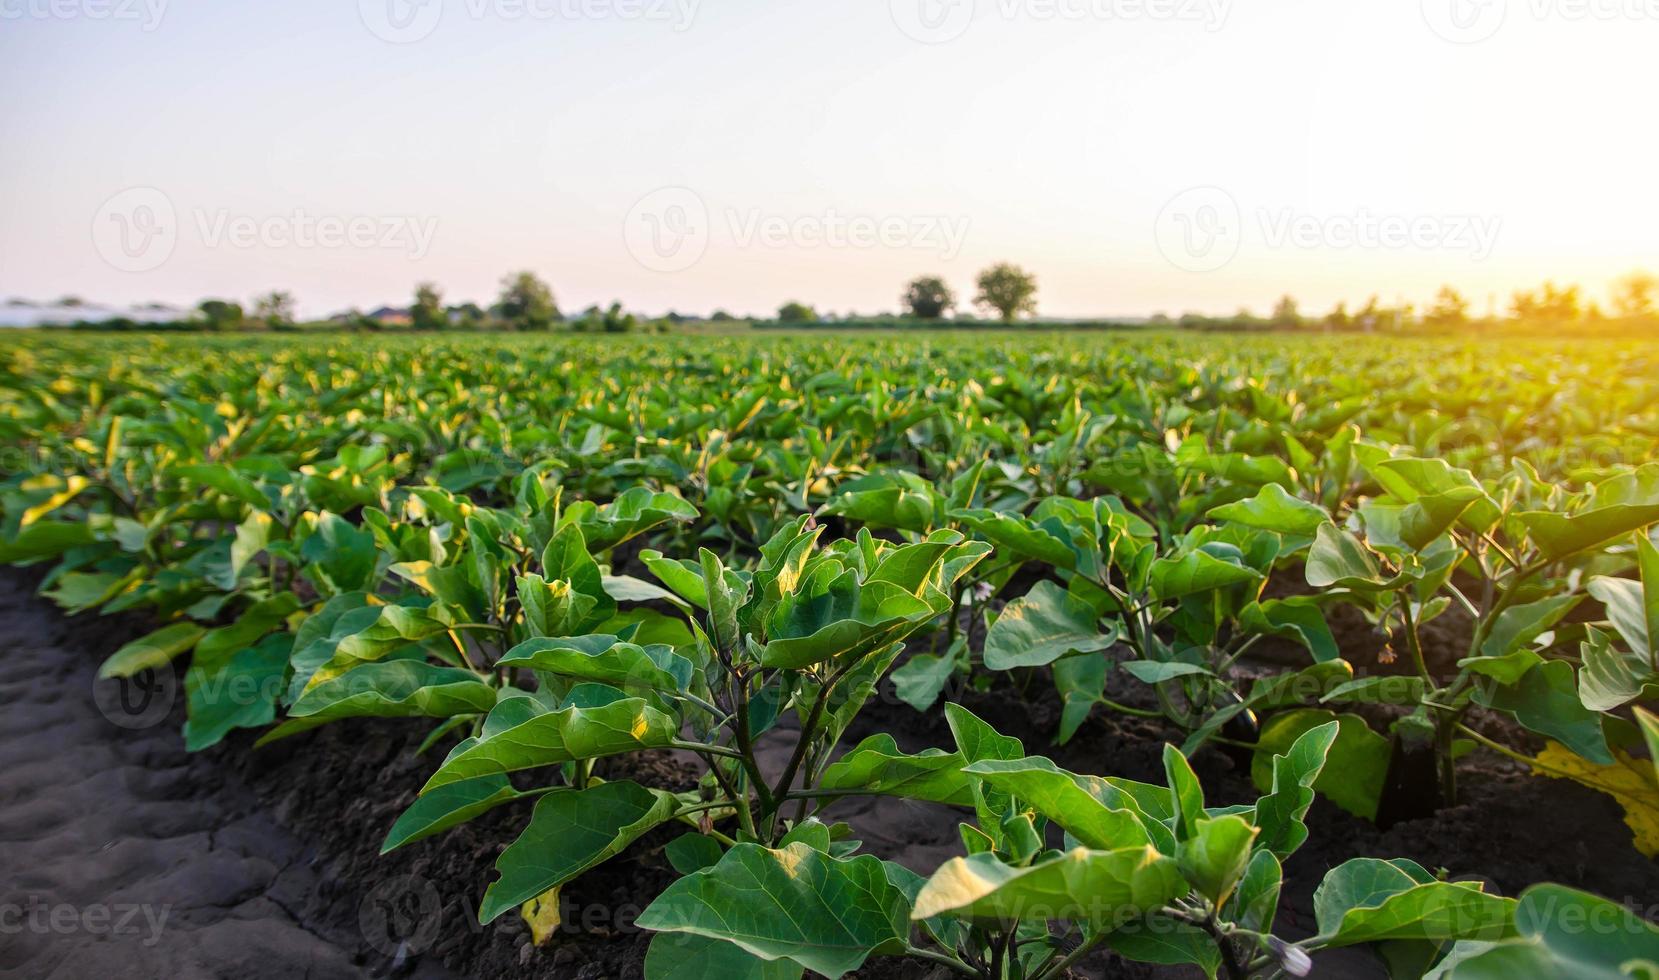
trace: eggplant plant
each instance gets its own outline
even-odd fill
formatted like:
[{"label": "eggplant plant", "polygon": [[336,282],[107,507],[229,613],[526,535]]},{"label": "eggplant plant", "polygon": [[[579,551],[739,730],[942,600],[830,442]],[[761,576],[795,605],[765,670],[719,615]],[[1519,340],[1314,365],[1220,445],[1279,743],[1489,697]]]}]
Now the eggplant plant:
[{"label": "eggplant plant", "polygon": [[[752,571],[728,567],[707,549],[696,562],[674,560],[648,550],[641,559],[687,611],[694,642],[683,645],[639,644],[608,634],[535,636],[510,648],[494,666],[533,678],[532,688],[501,687],[494,704],[453,749],[387,838],[390,849],[450,828],[500,805],[535,797],[535,806],[523,835],[503,852],[479,912],[482,922],[550,893],[657,827],[677,820],[726,845],[783,846],[820,830],[807,822],[816,800],[846,794],[822,781],[831,751],[899,653],[903,639],[941,614],[955,582],[989,550],[948,530],[904,546],[880,542],[868,533],[820,546],[821,527],[804,515],[783,528],[762,547],[761,561]],[[697,789],[681,793],[598,777],[596,762],[651,750],[676,750],[701,759],[705,770]],[[782,771],[763,771],[756,743],[770,735],[794,739]],[[547,771],[548,779],[532,789],[516,788],[509,776],[532,770]],[[787,737],[774,728],[787,711],[799,722]]]},{"label": "eggplant plant", "polygon": [[[1405,709],[1392,727],[1395,761],[1414,752],[1431,754],[1428,784],[1404,785],[1409,813],[1457,801],[1457,757],[1472,742],[1539,769],[1599,786],[1606,771],[1633,764],[1627,752],[1641,740],[1621,709],[1659,694],[1659,676],[1650,640],[1659,617],[1659,553],[1645,530],[1659,520],[1659,463],[1616,472],[1574,494],[1544,481],[1521,461],[1499,479],[1484,481],[1441,460],[1393,456],[1380,447],[1362,444],[1357,449],[1383,494],[1363,502],[1345,522],[1321,524],[1305,565],[1308,584],[1358,608],[1393,641],[1385,655],[1404,654],[1405,676],[1376,675],[1357,679],[1328,693],[1327,702],[1386,704]],[[1479,709],[1506,715],[1553,746],[1544,756],[1535,756],[1481,732],[1470,716]],[[1458,609],[1471,625],[1467,643],[1450,662],[1437,659],[1425,640],[1425,625]],[[1575,622],[1568,617],[1591,597],[1602,605],[1606,619]],[[1577,636],[1577,651],[1568,651],[1568,638]]]}]

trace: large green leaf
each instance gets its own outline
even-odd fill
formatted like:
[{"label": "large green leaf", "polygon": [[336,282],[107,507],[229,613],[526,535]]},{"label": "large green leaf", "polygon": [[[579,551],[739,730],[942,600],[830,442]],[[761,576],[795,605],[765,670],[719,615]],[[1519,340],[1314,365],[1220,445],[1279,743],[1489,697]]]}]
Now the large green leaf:
[{"label": "large green leaf", "polygon": [[1240,627],[1248,631],[1295,639],[1308,649],[1317,663],[1333,662],[1340,658],[1341,653],[1318,599],[1310,596],[1298,596],[1281,599],[1271,599],[1247,605],[1239,614]]},{"label": "large green leaf", "polygon": [[1585,707],[1580,699],[1575,674],[1571,665],[1563,661],[1550,661],[1537,664],[1512,685],[1493,688],[1477,687],[1474,699],[1486,707],[1511,714],[1518,722],[1530,730],[1557,740],[1584,758],[1602,765],[1612,765],[1615,761],[1607,745],[1601,722],[1601,715]]},{"label": "large green leaf", "polygon": [[1267,483],[1254,498],[1223,505],[1210,510],[1208,515],[1211,519],[1229,521],[1251,527],[1299,537],[1312,537],[1323,524],[1329,521],[1329,516],[1323,508],[1295,497],[1277,483]]},{"label": "large green leaf", "polygon": [[1516,938],[1498,942],[1464,941],[1455,945],[1444,961],[1424,975],[1424,980],[1511,980],[1523,977],[1571,978],[1575,980],[1631,980],[1659,976],[1659,929],[1619,904],[1556,884],[1540,884],[1523,891],[1514,913]]},{"label": "large green leaf", "polygon": [[1238,585],[1253,585],[1262,582],[1262,574],[1251,568],[1218,557],[1205,550],[1196,549],[1178,558],[1159,558],[1153,562],[1150,573],[1149,584],[1155,596],[1161,600],[1168,601]]},{"label": "large green leaf", "polygon": [[1330,522],[1319,527],[1305,566],[1305,577],[1309,585],[1321,589],[1337,587],[1371,591],[1379,591],[1387,587],[1379,561],[1356,536]]},{"label": "large green leaf", "polygon": [[569,881],[621,851],[645,833],[672,818],[678,804],[672,793],[646,788],[630,781],[602,783],[582,791],[562,790],[547,794],[537,803],[528,828],[498,856],[495,866],[500,877],[489,885],[479,908],[479,920],[486,924],[512,908]]},{"label": "large green leaf", "polygon": [[760,655],[764,666],[788,669],[802,669],[854,650],[911,624],[918,624],[934,616],[930,605],[898,586],[887,582],[858,582],[855,571],[850,569],[831,582],[827,590],[816,595],[789,595],[775,609],[768,624],[768,642]]},{"label": "large green leaf", "polygon": [[1551,628],[1583,600],[1580,594],[1553,597],[1506,609],[1495,620],[1481,649],[1482,655],[1488,657],[1502,657],[1530,643]]},{"label": "large green leaf", "polygon": [[1176,855],[1178,866],[1188,883],[1217,906],[1224,905],[1249,865],[1252,846],[1259,830],[1239,814],[1199,819],[1194,836],[1179,842]]},{"label": "large green leaf", "polygon": [[1069,919],[1107,927],[1119,926],[1131,917],[1159,907],[1187,891],[1187,884],[1174,860],[1147,846],[1099,852],[1082,847],[1027,867],[1010,867],[990,852],[955,858],[938,868],[917,896],[912,916],[917,919],[948,915],[992,926],[1018,920]]},{"label": "large green leaf", "polygon": [[447,760],[422,789],[423,794],[444,785],[478,777],[619,754],[643,749],[669,746],[679,732],[679,722],[636,697],[593,707],[574,706],[526,717],[529,698],[507,698],[490,713],[483,738],[477,744]]},{"label": "large green leaf", "polygon": [[1100,851],[1147,845],[1152,842],[1146,829],[1133,811],[1107,805],[1110,786],[1096,777],[1079,776],[1061,769],[1043,756],[1014,760],[981,760],[968,765],[963,771],[999,790],[1017,797],[1041,814],[1064,828],[1081,843]]},{"label": "large green leaf", "polygon": [[394,824],[380,848],[383,854],[402,846],[437,834],[466,822],[496,807],[531,795],[517,791],[503,774],[453,783],[431,791],[415,799]]},{"label": "large green leaf", "polygon": [[327,659],[304,679],[303,691],[307,691],[362,664],[381,660],[400,648],[443,634],[449,625],[431,609],[396,605],[360,607],[343,612],[334,622],[330,634],[306,648],[295,650],[295,682],[299,684],[302,659],[307,663],[325,654]]},{"label": "large green leaf", "polygon": [[1314,799],[1314,788],[1324,769],[1329,753],[1338,740],[1341,728],[1339,721],[1331,721],[1308,729],[1299,736],[1285,754],[1272,756],[1271,765],[1271,787],[1256,803],[1256,823],[1262,831],[1258,845],[1283,860],[1296,851],[1308,839],[1308,829],[1303,821]]},{"label": "large green leaf", "polygon": [[[1334,721],[1341,727],[1325,754],[1325,765],[1318,770],[1313,789],[1347,811],[1374,820],[1392,754],[1388,739],[1372,731],[1361,716],[1350,714],[1339,715],[1322,709],[1303,709],[1274,715],[1262,727],[1252,765],[1252,775],[1257,788],[1265,794],[1287,793],[1285,811],[1292,814],[1300,805],[1300,780],[1293,775],[1304,770],[1309,760],[1294,748],[1303,736]],[[1279,824],[1267,832],[1277,847],[1298,842],[1297,821]],[[1278,756],[1288,756],[1290,781],[1277,788],[1281,770]],[[1270,811],[1278,811],[1278,804],[1269,804]],[[1306,748],[1312,750],[1318,743],[1310,743]]]},{"label": "large green leaf", "polygon": [[1117,642],[1116,628],[1102,629],[1099,624],[1100,614],[1094,606],[1054,583],[1040,581],[1027,595],[1008,603],[986,635],[983,654],[985,666],[993,671],[1046,665],[1070,654],[1105,650]]},{"label": "large green leaf", "polygon": [[629,693],[647,690],[674,692],[684,689],[691,679],[693,664],[664,647],[642,647],[607,634],[562,638],[534,638],[514,647],[497,663],[497,667],[530,669],[591,682],[607,684]]},{"label": "large green leaf", "polygon": [[972,782],[962,771],[965,762],[960,752],[947,753],[933,748],[918,755],[903,754],[890,734],[875,734],[866,739],[825,770],[818,786],[824,791],[893,796],[959,806],[972,806],[974,802]]},{"label": "large green leaf", "polygon": [[676,881],[641,914],[636,924],[651,931],[685,933],[731,943],[764,960],[788,959],[802,967],[835,979],[859,968],[872,954],[902,952],[910,934],[911,905],[904,892],[890,880],[881,861],[870,855],[838,860],[802,842],[775,851],[755,844],[740,844],[728,851],[717,865]]},{"label": "large green leaf", "polygon": [[470,671],[436,666],[412,659],[365,663],[343,674],[312,686],[289,710],[289,717],[317,723],[347,717],[431,717],[444,718],[462,714],[484,714],[497,704],[497,691]]},{"label": "large green leaf", "polygon": [[1315,893],[1315,907],[1320,936],[1309,944],[1326,948],[1389,940],[1504,939],[1513,932],[1514,900],[1485,893],[1478,883],[1437,881],[1412,862],[1359,858],[1330,871]]},{"label": "large green leaf", "polygon": [[124,645],[103,662],[98,673],[100,679],[129,678],[144,670],[164,667],[181,654],[195,646],[208,631],[192,623],[174,623]]},{"label": "large green leaf", "polygon": [[648,949],[644,968],[646,980],[800,980],[804,971],[799,964],[787,959],[769,961],[754,956],[732,943],[695,934],[662,932],[653,936]]},{"label": "large green leaf", "polygon": [[198,751],[217,743],[233,729],[262,727],[275,719],[277,701],[282,691],[293,639],[290,635],[277,634],[223,658],[205,663],[199,655],[185,676],[188,716],[184,729],[187,750]]}]

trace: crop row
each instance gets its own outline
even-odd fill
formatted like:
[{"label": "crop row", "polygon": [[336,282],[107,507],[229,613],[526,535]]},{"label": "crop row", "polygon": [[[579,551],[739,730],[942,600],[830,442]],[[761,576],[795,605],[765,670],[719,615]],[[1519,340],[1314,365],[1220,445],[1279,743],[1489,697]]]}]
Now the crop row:
[{"label": "crop row", "polygon": [[[1659,969],[1659,931],[1609,901],[1551,884],[1508,899],[1402,859],[1354,859],[1330,871],[1315,898],[1318,934],[1292,942],[1274,934],[1285,860],[1307,841],[1315,792],[1364,818],[1427,812],[1457,802],[1460,759],[1492,751],[1616,796],[1645,855],[1659,854],[1659,723],[1643,709],[1659,697],[1658,384],[1645,352],[1611,345],[1513,350],[1374,342],[941,338],[922,340],[670,340],[611,344],[546,338],[433,343],[28,338],[0,355],[0,433],[13,447],[0,488],[0,561],[50,566],[41,591],[69,611],[144,611],[157,629],[111,655],[101,675],[125,678],[185,662],[186,743],[199,750],[249,727],[270,743],[347,717],[426,718],[443,760],[385,840],[392,850],[507,806],[527,814],[479,908],[485,922],[515,910],[536,925],[566,884],[662,826],[685,829],[666,851],[681,876],[644,911],[650,978],[843,976],[875,956],[904,956],[977,978],[1052,978],[1100,947],[1149,963],[1195,963],[1212,976],[1303,975],[1321,950],[1368,944],[1398,977],[1615,976]],[[842,744],[858,713],[885,684],[920,711],[957,685],[1053,683],[1064,709],[1055,739],[1066,742],[1098,711],[1149,716],[1174,733],[1161,785],[1062,769],[953,702],[943,706],[955,747],[906,754],[888,734]],[[962,853],[925,878],[870,854],[822,809],[849,796],[894,796],[960,811]],[[1248,754],[1261,796],[1251,805],[1210,806],[1187,758],[1216,746]],[[620,757],[663,749],[700,761],[701,782],[684,793],[606,776]],[[1362,622],[1382,651],[1365,658],[1340,642],[1332,622]],[[758,743],[789,744],[781,772],[762,768]],[[1114,674],[1133,680],[1133,697],[1107,696]]]}]

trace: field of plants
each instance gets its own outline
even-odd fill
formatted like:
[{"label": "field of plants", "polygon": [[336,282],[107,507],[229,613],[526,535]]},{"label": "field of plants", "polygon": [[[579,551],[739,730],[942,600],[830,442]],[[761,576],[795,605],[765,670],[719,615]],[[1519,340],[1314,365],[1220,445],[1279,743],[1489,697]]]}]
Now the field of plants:
[{"label": "field of plants", "polygon": [[[400,969],[423,956],[461,975],[788,980],[808,975],[1046,980],[1065,977],[1659,978],[1659,719],[1659,391],[1659,347],[1644,342],[1174,335],[929,333],[726,337],[179,337],[19,334],[0,351],[0,557],[68,615],[141,623],[141,636],[94,655],[107,685],[177,678],[185,746],[248,769],[278,761],[332,776],[289,820],[307,831],[347,823],[379,845],[358,866],[421,867],[442,894],[438,931],[391,953]],[[584,929],[567,910],[621,893],[640,909],[626,928]]]}]

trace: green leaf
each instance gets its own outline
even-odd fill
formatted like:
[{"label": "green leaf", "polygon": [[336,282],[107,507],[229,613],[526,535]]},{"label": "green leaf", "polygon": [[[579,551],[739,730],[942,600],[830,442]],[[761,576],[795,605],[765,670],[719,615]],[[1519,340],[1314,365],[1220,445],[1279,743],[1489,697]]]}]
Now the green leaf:
[{"label": "green leaf", "polygon": [[1178,843],[1176,857],[1179,868],[1189,884],[1217,906],[1224,905],[1243,875],[1250,860],[1252,844],[1258,833],[1258,829],[1242,816],[1229,815],[1211,819],[1199,819],[1194,836]]},{"label": "green leaf", "polygon": [[1131,810],[1109,806],[1106,800],[1111,791],[1109,784],[1096,777],[1079,776],[1061,769],[1045,757],[1031,757],[1017,760],[981,760],[966,766],[964,772],[1003,792],[1013,795],[1066,830],[1081,843],[1099,850],[1112,850],[1149,844],[1151,840],[1140,819]]},{"label": "green leaf", "polygon": [[396,651],[445,632],[449,625],[437,617],[436,610],[395,605],[349,608],[335,618],[328,636],[295,653],[295,682],[299,684],[302,664],[326,654],[327,659],[304,679],[303,693],[364,663],[379,661]]},{"label": "green leaf", "polygon": [[301,602],[291,593],[282,593],[248,608],[233,624],[210,631],[197,642],[192,663],[211,669],[238,652],[254,645],[267,634],[284,624],[287,618],[299,608]]},{"label": "green leaf", "polygon": [[918,624],[934,616],[930,605],[894,584],[874,581],[860,584],[851,568],[832,582],[826,592],[809,596],[797,594],[785,598],[775,609],[768,624],[768,641],[761,654],[762,665],[773,668],[804,669],[866,645],[908,624]]},{"label": "green leaf", "polygon": [[645,788],[631,781],[601,783],[585,790],[560,790],[545,795],[536,805],[530,823],[523,833],[501,853],[495,864],[499,877],[489,886],[479,907],[479,921],[485,924],[538,895],[566,883],[618,853],[641,836],[672,817],[679,803],[672,793]]},{"label": "green leaf", "polygon": [[1580,698],[1573,668],[1566,661],[1547,661],[1534,666],[1516,684],[1493,689],[1476,688],[1475,701],[1489,708],[1511,714],[1518,722],[1530,730],[1557,740],[1582,757],[1602,765],[1611,765],[1615,761],[1608,748],[1602,727],[1600,714],[1585,707]]},{"label": "green leaf", "polygon": [[1340,734],[1341,723],[1334,721],[1310,728],[1297,737],[1287,753],[1273,756],[1271,763],[1272,774],[1270,790],[1256,803],[1256,822],[1262,832],[1259,846],[1283,860],[1298,850],[1308,837],[1308,829],[1303,821],[1314,800],[1314,787],[1322,774],[1328,757]]},{"label": "green leaf", "polygon": [[1153,562],[1150,573],[1149,583],[1154,594],[1159,600],[1168,601],[1239,585],[1257,585],[1264,577],[1254,569],[1219,558],[1207,551],[1198,548],[1178,558],[1159,558]]},{"label": "green leaf", "polygon": [[950,519],[961,523],[983,536],[996,546],[999,554],[1011,554],[1040,561],[1057,568],[1072,569],[1077,566],[1078,557],[1069,537],[1057,536],[1066,532],[1056,523],[1041,525],[1022,515],[986,510],[956,510],[949,514]]},{"label": "green leaf", "polygon": [[607,684],[632,695],[646,690],[672,692],[684,690],[691,680],[694,668],[691,662],[663,647],[645,647],[619,641],[614,635],[592,635],[577,637],[531,639],[514,647],[497,663],[498,667],[536,670],[584,681]]},{"label": "green leaf", "polygon": [[677,738],[679,722],[636,697],[589,708],[574,706],[525,718],[526,707],[516,704],[530,698],[503,699],[486,719],[485,736],[477,744],[447,760],[422,789],[422,793],[465,779],[667,746]]},{"label": "green leaf", "polygon": [[61,555],[73,548],[94,543],[96,539],[91,525],[79,522],[41,520],[34,522],[7,541],[0,543],[0,563],[21,564]]},{"label": "green leaf", "polygon": [[1357,537],[1330,522],[1319,527],[1305,566],[1305,577],[1309,585],[1321,589],[1336,587],[1378,592],[1390,586],[1383,578],[1381,566],[1377,559]]},{"label": "green leaf", "polygon": [[1591,626],[1587,632],[1587,638],[1581,645],[1581,665],[1578,675],[1578,692],[1581,703],[1591,712],[1611,712],[1641,696],[1648,685],[1659,684],[1659,678],[1640,657],[1615,649],[1607,634]]},{"label": "green leaf", "polygon": [[989,760],[1013,761],[1022,758],[1025,752],[1019,739],[1001,734],[966,708],[954,703],[946,703],[945,708],[946,718],[959,751],[967,762],[974,763]]},{"label": "green leaf", "polygon": [[[1259,792],[1274,794],[1279,768],[1276,757],[1282,755],[1299,756],[1294,747],[1302,736],[1333,721],[1341,727],[1326,753],[1324,766],[1318,773],[1312,788],[1347,811],[1374,820],[1391,756],[1389,739],[1374,733],[1360,716],[1317,709],[1303,709],[1275,715],[1263,724],[1252,766],[1252,775]],[[1287,839],[1276,829],[1268,829],[1276,844],[1295,838],[1293,826]],[[1288,786],[1300,785],[1299,780],[1292,779]],[[1301,796],[1292,789],[1292,799]],[[1306,765],[1303,759],[1296,766]]]},{"label": "green leaf", "polygon": [[1176,661],[1132,661],[1121,664],[1122,669],[1143,683],[1156,685],[1186,676],[1205,675],[1213,676],[1213,671],[1204,666]]},{"label": "green leaf", "polygon": [[1247,928],[1264,933],[1270,933],[1277,913],[1283,880],[1282,864],[1271,850],[1259,846],[1251,857],[1233,899],[1229,918]]},{"label": "green leaf", "polygon": [[1488,657],[1502,657],[1529,644],[1555,625],[1583,600],[1583,595],[1568,595],[1552,597],[1507,609],[1497,618],[1481,648],[1482,655]]},{"label": "green leaf", "polygon": [[271,508],[271,501],[253,482],[226,464],[216,463],[204,463],[176,466],[169,469],[167,475],[211,488],[226,496],[261,510]]},{"label": "green leaf", "polygon": [[1649,664],[1656,663],[1650,638],[1657,635],[1654,623],[1659,623],[1659,552],[1645,537],[1638,540],[1638,549],[1643,567],[1643,580],[1638,582],[1627,579],[1601,577],[1593,578],[1588,585],[1588,592],[1606,606],[1609,620],[1631,649],[1647,658]]},{"label": "green leaf", "polygon": [[1217,976],[1223,965],[1221,954],[1214,940],[1200,928],[1162,916],[1155,915],[1145,921],[1133,921],[1109,934],[1104,945],[1125,958],[1135,962],[1173,966],[1188,965],[1196,966],[1211,980]]},{"label": "green leaf", "polygon": [[275,719],[277,701],[282,691],[292,644],[292,636],[276,635],[221,659],[205,663],[199,655],[185,676],[188,718],[183,730],[188,751],[198,751],[218,743],[233,729],[262,727]]},{"label": "green leaf", "polygon": [[646,980],[800,980],[804,968],[790,960],[769,961],[753,956],[735,944],[695,934],[666,932],[653,935],[648,948],[644,969]]},{"label": "green leaf", "polygon": [[1188,890],[1175,861],[1149,846],[1101,852],[1082,848],[1024,868],[1008,866],[990,852],[955,858],[938,868],[916,898],[912,918],[923,919],[947,914],[992,927],[1017,920],[1068,919],[1108,928],[1118,926],[1131,917],[1159,907]]},{"label": "green leaf", "polygon": [[676,881],[644,911],[636,922],[643,929],[695,935],[730,943],[763,960],[789,959],[804,968],[835,979],[859,968],[872,954],[902,952],[910,934],[910,903],[902,890],[890,881],[881,861],[870,855],[838,860],[801,842],[775,851],[756,844],[738,844],[714,866]]},{"label": "green leaf", "polygon": [[1316,662],[1323,663],[1339,660],[1341,653],[1318,599],[1314,597],[1300,596],[1281,599],[1272,599],[1248,604],[1240,613],[1239,622],[1241,629],[1251,633],[1264,633],[1296,640],[1309,650]]},{"label": "green leaf", "polygon": [[918,711],[927,711],[937,700],[958,669],[959,660],[955,655],[939,656],[928,654],[916,654],[890,674],[896,696],[903,702]]},{"label": "green leaf", "polygon": [[1420,551],[1447,532],[1478,501],[1491,501],[1478,486],[1465,486],[1450,489],[1444,492],[1423,495],[1402,510],[1399,519],[1399,528],[1402,541],[1414,550]]},{"label": "green leaf", "polygon": [[1062,699],[1062,715],[1057,738],[1058,744],[1064,745],[1069,742],[1104,694],[1110,665],[1105,657],[1085,654],[1061,659],[1054,664],[1052,670],[1056,691]]},{"label": "green leaf", "polygon": [[193,647],[208,631],[192,623],[174,623],[126,644],[104,661],[97,674],[101,679],[129,678],[144,670],[164,667],[181,654]]},{"label": "green leaf", "polygon": [[687,832],[665,846],[664,853],[673,868],[682,875],[691,874],[717,864],[725,852],[721,844],[712,837],[697,832]]},{"label": "green leaf", "polygon": [[1468,502],[1459,512],[1458,518],[1471,530],[1482,531],[1490,529],[1501,517],[1501,508],[1486,492],[1474,475],[1466,470],[1455,468],[1441,458],[1393,458],[1367,467],[1378,482],[1392,496],[1409,505],[1428,499],[1432,501],[1429,508],[1436,511],[1460,505],[1452,501],[1467,496]]},{"label": "green leaf", "polygon": [[1210,509],[1208,516],[1214,520],[1230,521],[1254,528],[1300,537],[1312,537],[1330,518],[1323,508],[1295,497],[1277,483],[1265,484],[1256,497]]},{"label": "green leaf", "polygon": [[436,666],[412,659],[366,663],[341,675],[312,686],[289,710],[289,717],[317,723],[348,717],[426,717],[445,718],[460,714],[482,714],[494,708],[498,692],[470,671]]},{"label": "green leaf", "polygon": [[1485,893],[1478,883],[1433,881],[1420,867],[1409,862],[1363,858],[1350,861],[1332,870],[1315,892],[1315,910],[1321,936],[1309,944],[1327,948],[1388,940],[1503,939],[1512,932],[1516,901]]},{"label": "green leaf", "polygon": [[1659,521],[1659,501],[1640,504],[1617,504],[1570,515],[1541,511],[1519,513],[1515,516],[1527,530],[1529,536],[1546,559],[1553,560],[1599,545]]},{"label": "green leaf", "polygon": [[1103,632],[1099,626],[1100,613],[1096,608],[1052,582],[1039,582],[1027,595],[1008,603],[986,634],[982,659],[989,670],[1001,670],[1046,665],[1070,654],[1103,651],[1117,642],[1115,627]]},{"label": "green leaf", "polygon": [[1619,904],[1556,884],[1540,884],[1524,890],[1513,914],[1517,936],[1502,942],[1459,942],[1438,966],[1424,975],[1424,980],[1510,980],[1520,977],[1572,978],[1576,980],[1629,980],[1659,976],[1659,930]]},{"label": "green leaf", "polygon": [[918,755],[903,754],[890,734],[875,734],[866,739],[825,770],[818,787],[826,791],[892,796],[938,803],[969,807],[975,803],[972,782],[962,771],[965,761],[959,752],[948,753],[933,748]]},{"label": "green leaf", "polygon": [[1205,817],[1205,802],[1203,788],[1185,755],[1176,746],[1165,744],[1162,755],[1167,784],[1170,790],[1173,809],[1171,824],[1177,842],[1188,841],[1197,834],[1199,821]]},{"label": "green leaf", "polygon": [[645,550],[640,553],[640,560],[648,570],[677,595],[696,608],[708,610],[707,591],[701,568],[694,563],[665,558],[661,553],[653,550]]},{"label": "green leaf", "polygon": [[499,806],[531,795],[517,791],[504,776],[497,775],[459,782],[437,789],[415,799],[393,825],[382,844],[380,853],[384,854],[404,845],[438,834],[475,818]]}]

